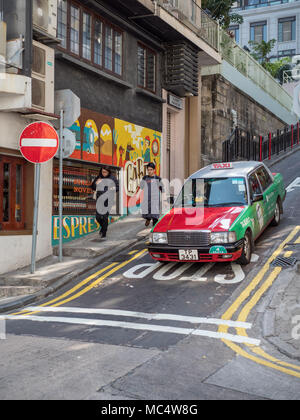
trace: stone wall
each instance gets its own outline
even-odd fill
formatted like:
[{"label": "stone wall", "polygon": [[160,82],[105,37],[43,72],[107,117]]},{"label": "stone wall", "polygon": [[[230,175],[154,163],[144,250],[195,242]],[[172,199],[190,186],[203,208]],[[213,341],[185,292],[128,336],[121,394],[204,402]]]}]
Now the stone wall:
[{"label": "stone wall", "polygon": [[270,131],[274,132],[285,127],[285,123],[280,120],[259,104],[254,101],[227,81],[220,75],[202,76],[202,130],[201,134],[202,142],[202,162],[203,166],[207,165],[214,161],[218,161],[222,160],[222,144],[230,135],[233,129],[235,117],[237,120],[238,127],[250,133],[251,136],[266,136]]}]

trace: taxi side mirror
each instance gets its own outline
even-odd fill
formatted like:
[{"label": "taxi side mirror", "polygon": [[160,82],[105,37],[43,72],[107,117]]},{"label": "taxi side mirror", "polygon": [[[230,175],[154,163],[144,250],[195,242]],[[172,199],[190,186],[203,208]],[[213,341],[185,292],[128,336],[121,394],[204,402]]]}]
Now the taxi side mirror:
[{"label": "taxi side mirror", "polygon": [[255,202],[261,201],[265,198],[263,198],[263,194],[253,194],[252,202],[254,203]]}]

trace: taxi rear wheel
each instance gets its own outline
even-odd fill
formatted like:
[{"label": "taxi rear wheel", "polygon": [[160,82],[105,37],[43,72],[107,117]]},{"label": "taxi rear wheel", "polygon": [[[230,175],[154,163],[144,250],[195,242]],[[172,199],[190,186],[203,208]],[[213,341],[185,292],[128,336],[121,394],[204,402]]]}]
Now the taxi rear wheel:
[{"label": "taxi rear wheel", "polygon": [[245,234],[244,241],[243,250],[241,256],[238,260],[237,262],[242,265],[246,265],[250,263],[252,254],[252,248],[253,250],[252,243],[252,236],[250,232],[248,230]]}]

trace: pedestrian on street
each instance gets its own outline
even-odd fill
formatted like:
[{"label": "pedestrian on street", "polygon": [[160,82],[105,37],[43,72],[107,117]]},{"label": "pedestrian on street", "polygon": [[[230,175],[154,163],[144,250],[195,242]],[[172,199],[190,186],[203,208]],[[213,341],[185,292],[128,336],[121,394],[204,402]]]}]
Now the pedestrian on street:
[{"label": "pedestrian on street", "polygon": [[104,239],[106,238],[107,230],[108,228],[109,214],[113,205],[115,201],[115,195],[119,190],[119,182],[111,172],[111,169],[106,166],[101,168],[99,174],[92,183],[91,187],[96,193],[96,219],[99,224],[101,228],[99,233],[101,238]]},{"label": "pedestrian on street", "polygon": [[144,176],[142,180],[140,185],[140,189],[144,191],[144,195],[143,200],[141,207],[142,211],[142,217],[146,220],[145,225],[147,228],[150,224],[151,220],[153,221],[153,226],[157,223],[159,218],[160,212],[160,195],[163,190],[163,186],[161,178],[155,174],[156,167],[154,163],[150,162],[147,166],[148,175]]}]

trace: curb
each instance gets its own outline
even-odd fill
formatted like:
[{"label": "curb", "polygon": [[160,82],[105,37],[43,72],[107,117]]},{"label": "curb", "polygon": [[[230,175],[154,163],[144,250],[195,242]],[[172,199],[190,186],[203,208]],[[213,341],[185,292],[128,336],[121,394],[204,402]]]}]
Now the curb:
[{"label": "curb", "polygon": [[0,305],[0,313],[12,311],[33,303],[55,292],[77,277],[94,268],[108,259],[113,257],[124,250],[129,248],[138,243],[144,241],[147,235],[146,236],[142,236],[133,240],[129,240],[127,243],[114,248],[108,251],[99,257],[94,259],[86,259],[88,262],[84,266],[76,271],[67,274],[57,280],[53,280],[52,284],[31,295],[20,298],[12,301],[5,304]]},{"label": "curb", "polygon": [[297,152],[300,151],[300,145],[298,146],[299,145],[295,146],[293,150],[291,150],[288,152],[283,152],[283,154],[279,155],[278,154],[273,162],[272,158],[270,161],[267,159],[263,160],[263,164],[264,162],[267,166],[271,167],[276,164],[288,157]]}]

